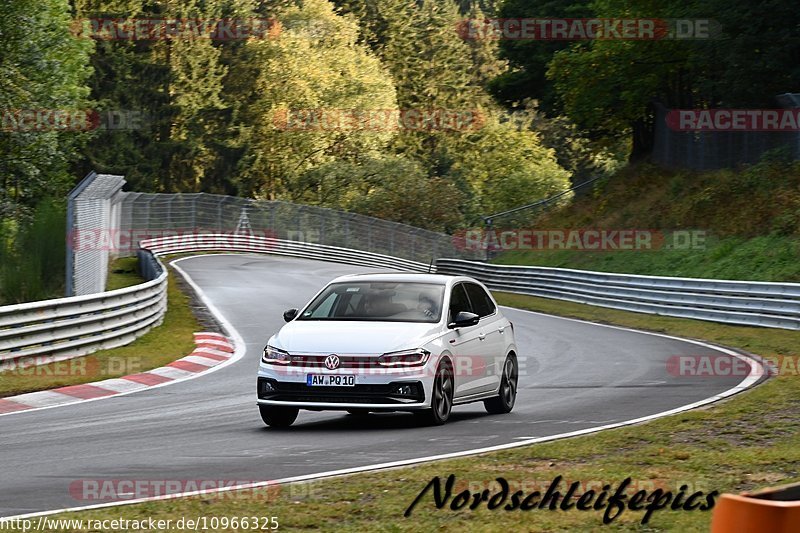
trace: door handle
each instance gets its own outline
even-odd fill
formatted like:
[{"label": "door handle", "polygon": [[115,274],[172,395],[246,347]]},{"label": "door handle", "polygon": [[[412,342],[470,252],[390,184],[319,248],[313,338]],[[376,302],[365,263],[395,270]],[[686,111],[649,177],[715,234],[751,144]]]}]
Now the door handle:
[{"label": "door handle", "polygon": [[481,333],[478,334],[478,339],[480,340],[484,340],[486,336],[485,334]]}]

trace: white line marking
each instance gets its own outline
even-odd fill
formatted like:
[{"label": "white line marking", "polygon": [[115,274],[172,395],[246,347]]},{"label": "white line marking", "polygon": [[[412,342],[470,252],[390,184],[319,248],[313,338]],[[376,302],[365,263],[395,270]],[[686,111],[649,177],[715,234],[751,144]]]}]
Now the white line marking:
[{"label": "white line marking", "polygon": [[[760,377],[757,372],[760,363],[751,357],[739,354],[731,350],[690,339],[684,339],[664,334],[637,330],[628,328],[545,314],[532,311],[501,306],[510,309],[561,319],[671,339],[703,346],[741,359],[750,365],[750,373],[738,385],[712,397],[666,411],[626,421],[554,435],[523,440],[499,445],[425,457],[409,459],[279,479],[220,488],[209,491],[196,491],[123,501],[45,511],[7,517],[2,517],[6,520],[30,518],[68,512],[83,511],[162,500],[256,488],[345,476],[366,472],[404,467],[417,464],[475,455],[590,434],[602,431],[641,423],[683,412],[718,401],[738,393],[752,386]],[[202,291],[179,267],[175,267],[197,293],[203,302],[225,328],[231,338],[235,339],[238,357],[243,356],[238,352],[245,349],[243,339],[212,303],[208,299]],[[192,256],[173,261],[173,267],[175,262],[197,256]],[[204,254],[208,255],[241,255],[239,254]]]}]

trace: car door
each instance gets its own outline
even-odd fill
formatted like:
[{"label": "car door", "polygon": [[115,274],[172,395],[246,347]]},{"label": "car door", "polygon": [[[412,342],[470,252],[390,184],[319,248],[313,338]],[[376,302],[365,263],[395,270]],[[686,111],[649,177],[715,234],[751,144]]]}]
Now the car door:
[{"label": "car door", "polygon": [[508,324],[504,317],[499,314],[493,301],[484,288],[475,283],[467,282],[464,286],[470,301],[473,312],[481,317],[478,325],[479,355],[483,364],[482,375],[476,377],[474,384],[476,392],[491,391],[496,390],[499,386],[502,368],[504,362],[506,345],[505,330]]},{"label": "car door", "polygon": [[[481,355],[482,352],[479,325],[457,328],[452,331],[449,342],[450,350],[453,355],[455,387],[454,398],[465,397],[482,391],[480,380],[485,372],[485,361]],[[458,282],[452,287],[448,309],[448,323],[452,322],[458,313],[464,311],[472,313],[473,310],[463,282]]]}]

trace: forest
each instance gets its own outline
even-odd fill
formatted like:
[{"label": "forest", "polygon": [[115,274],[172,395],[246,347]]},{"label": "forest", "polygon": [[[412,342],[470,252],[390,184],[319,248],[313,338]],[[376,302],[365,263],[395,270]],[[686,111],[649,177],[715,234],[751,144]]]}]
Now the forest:
[{"label": "forest", "polygon": [[[42,279],[58,278],[57,251],[33,265],[23,265],[33,243],[45,242],[41,233],[63,233],[62,213],[65,194],[90,170],[125,175],[130,190],[145,192],[209,192],[332,207],[449,233],[481,221],[480,217],[553,195],[596,176],[612,174],[629,163],[646,159],[653,142],[653,104],[685,108],[775,106],[774,95],[793,91],[800,76],[800,44],[794,6],[775,0],[664,0],[302,0],[5,0],[0,7],[0,251],[6,284],[21,269],[42,269]],[[716,31],[708,38],[612,39],[519,39],[491,32],[497,22],[530,18],[710,20]],[[57,235],[44,248],[59,247]]]}]

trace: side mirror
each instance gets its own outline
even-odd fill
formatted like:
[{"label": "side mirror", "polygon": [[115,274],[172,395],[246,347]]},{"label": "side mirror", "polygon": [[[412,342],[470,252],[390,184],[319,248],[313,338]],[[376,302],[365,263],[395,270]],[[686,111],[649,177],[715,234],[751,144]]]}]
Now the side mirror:
[{"label": "side mirror", "polygon": [[300,311],[296,308],[291,308],[283,313],[283,317],[285,321],[285,322],[289,322],[295,318],[296,318],[299,312]]},{"label": "side mirror", "polygon": [[453,322],[449,323],[447,327],[451,329],[456,328],[463,327],[467,327],[479,324],[480,317],[476,314],[470,312],[462,311],[458,312]]}]

